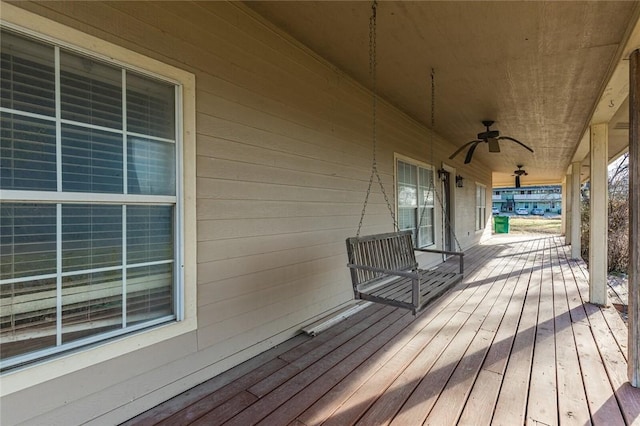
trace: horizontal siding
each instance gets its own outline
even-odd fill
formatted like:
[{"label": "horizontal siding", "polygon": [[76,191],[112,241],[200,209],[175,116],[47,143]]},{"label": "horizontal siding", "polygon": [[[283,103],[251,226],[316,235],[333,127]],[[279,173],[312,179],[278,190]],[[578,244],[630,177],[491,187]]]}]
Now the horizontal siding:
[{"label": "horizontal siding", "polygon": [[[279,171],[289,172],[295,177],[300,178],[289,183],[300,183],[310,187],[314,185],[324,187],[346,188],[353,190],[362,189],[362,182],[368,178],[367,171],[369,164],[357,166],[336,162],[336,156],[347,155],[338,151],[328,152],[323,159],[317,153],[319,146],[312,146],[308,148],[308,153],[294,153],[301,150],[302,141],[291,140],[291,150],[287,152],[287,145],[278,150],[274,149],[270,135],[259,135],[258,139],[263,145],[258,147],[227,139],[217,138],[201,137],[198,161],[198,176],[205,177],[214,177],[217,172],[215,165],[209,162],[224,161],[246,164],[248,168],[262,166]],[[250,175],[245,178],[255,181],[256,177]],[[303,179],[306,175],[313,180]],[[227,175],[222,177],[232,178],[236,177]],[[361,157],[353,157],[358,159],[361,164]],[[301,171],[305,174],[297,176]],[[248,136],[242,134],[239,138]],[[282,137],[277,141],[282,143]],[[386,175],[387,181],[391,177]],[[213,151],[216,147],[219,151]]]},{"label": "horizontal siding", "polygon": [[338,239],[342,237],[345,231],[340,229],[338,230],[331,230],[320,233],[314,232],[303,232],[271,235],[252,238],[250,247],[247,247],[243,239],[215,240],[202,242],[200,245],[201,249],[198,253],[198,262],[200,263],[233,259],[269,253],[280,253],[283,255],[288,255],[287,250],[295,250],[307,247],[319,247],[328,243],[333,243]]},{"label": "horizontal siding", "polygon": [[[205,275],[208,273],[216,277],[217,281],[232,277],[253,273],[260,271],[267,271],[307,262],[314,260],[332,256],[342,251],[344,244],[335,242],[327,244],[313,246],[255,255],[204,263],[199,265],[199,272]],[[260,281],[259,276],[256,280],[256,288],[258,288]]]},{"label": "horizontal siding", "polygon": [[[186,371],[179,369],[167,369],[166,366],[178,359],[185,359],[197,352],[197,340],[196,331],[179,337],[103,363],[89,372],[79,371],[57,380],[53,380],[5,397],[1,401],[0,419],[3,426],[26,422],[30,424],[64,425],[79,424],[81,419],[91,419],[111,410],[114,406],[123,405],[159,388],[185,375]],[[103,399],[103,406],[90,402],[106,396],[103,393],[115,388],[120,388],[120,395],[116,398]],[[148,380],[138,380],[146,374],[150,375]],[[100,387],[100,392],[96,392],[95,386]],[[136,383],[128,387],[127,383]]]},{"label": "horizontal siding", "polygon": [[[278,218],[266,219],[262,218],[253,220],[248,223],[244,220],[237,219],[232,219],[223,221],[209,220],[201,220],[198,224],[199,233],[206,235],[216,235],[220,238],[245,238],[253,236],[258,236],[288,234],[294,233],[298,229],[304,229],[310,232],[343,229],[345,234],[353,233],[354,223],[358,218],[353,217],[344,216],[342,217],[306,217],[290,218],[285,222]],[[381,216],[369,213],[367,217],[369,222],[379,223],[388,218],[388,212]],[[380,227],[388,228],[388,226],[379,225],[378,228],[370,227],[370,231],[376,232],[376,228],[380,232],[384,231]]]},{"label": "horizontal siding", "polygon": [[[133,414],[210,377],[287,338],[309,322],[349,301],[353,297],[346,263],[345,238],[355,234],[370,173],[371,157],[371,95],[365,88],[258,17],[243,5],[215,2],[186,3],[90,2],[62,2],[54,3],[17,3],[22,7],[114,43],[194,73],[196,77],[198,280],[198,330],[191,343],[191,352],[179,351],[176,342],[165,343],[170,349],[160,365],[145,363],[145,353],[134,354],[51,383],[56,389],[82,383],[82,392],[70,393],[68,401],[60,396],[31,412],[15,410],[15,419],[39,418],[62,424],[91,419],[108,423]],[[462,163],[447,160],[454,147],[384,101],[378,102],[378,166],[389,197],[393,203],[394,152],[440,167],[441,161],[458,168]],[[466,247],[478,241],[474,231],[475,179],[490,186],[490,175],[478,160],[464,169],[465,189],[454,189],[457,209],[456,220],[460,242]],[[362,234],[392,230],[388,209],[378,186],[374,185]],[[40,400],[50,389],[46,385],[23,392],[15,397]],[[117,369],[123,373],[106,379],[96,372]]]}]

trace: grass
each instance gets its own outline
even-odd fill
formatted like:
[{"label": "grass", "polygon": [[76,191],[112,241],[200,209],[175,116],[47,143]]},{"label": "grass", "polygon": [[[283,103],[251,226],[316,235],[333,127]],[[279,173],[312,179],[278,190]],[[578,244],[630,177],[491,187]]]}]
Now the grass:
[{"label": "grass", "polygon": [[509,233],[516,234],[529,234],[533,233],[554,234],[560,234],[561,228],[561,220],[559,217],[555,218],[533,217],[525,217],[511,216],[509,224],[510,226]]}]

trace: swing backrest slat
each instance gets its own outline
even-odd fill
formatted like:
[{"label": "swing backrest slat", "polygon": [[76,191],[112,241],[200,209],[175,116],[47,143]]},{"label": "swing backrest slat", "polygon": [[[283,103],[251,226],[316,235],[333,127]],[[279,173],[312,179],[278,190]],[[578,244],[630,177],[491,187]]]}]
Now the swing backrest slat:
[{"label": "swing backrest slat", "polygon": [[[350,238],[346,239],[348,260],[352,264],[394,271],[414,271],[418,266],[413,248],[412,230],[391,233],[379,234]],[[374,284],[378,281],[387,278],[387,274],[367,270],[351,268],[351,273],[354,289],[362,285]]]}]

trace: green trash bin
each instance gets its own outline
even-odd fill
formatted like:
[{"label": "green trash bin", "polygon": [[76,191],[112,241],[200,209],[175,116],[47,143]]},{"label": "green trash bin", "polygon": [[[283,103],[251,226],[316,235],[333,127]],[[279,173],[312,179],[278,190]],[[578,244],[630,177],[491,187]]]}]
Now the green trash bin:
[{"label": "green trash bin", "polygon": [[495,233],[509,233],[509,216],[494,216],[494,229]]}]

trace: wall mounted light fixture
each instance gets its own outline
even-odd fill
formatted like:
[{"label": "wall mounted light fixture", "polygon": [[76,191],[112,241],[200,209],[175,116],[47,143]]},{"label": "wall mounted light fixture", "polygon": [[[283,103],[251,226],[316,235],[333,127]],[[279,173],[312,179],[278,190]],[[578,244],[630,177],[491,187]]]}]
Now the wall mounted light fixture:
[{"label": "wall mounted light fixture", "polygon": [[438,178],[442,181],[446,180],[448,172],[443,168],[437,170]]},{"label": "wall mounted light fixture", "polygon": [[464,178],[460,175],[456,175],[455,179],[456,181],[456,187],[462,188],[463,186],[463,182]]}]

